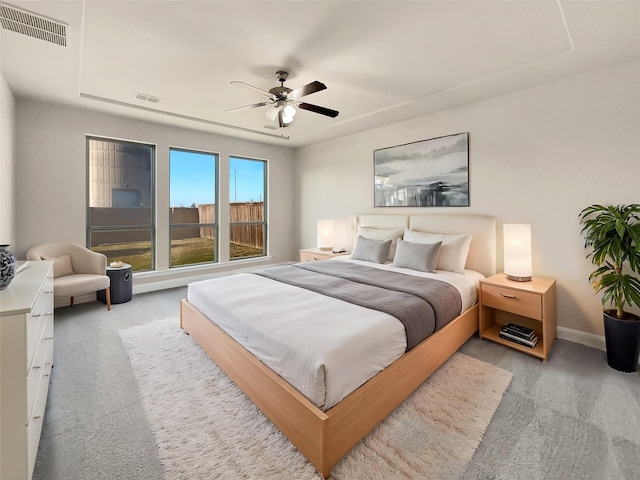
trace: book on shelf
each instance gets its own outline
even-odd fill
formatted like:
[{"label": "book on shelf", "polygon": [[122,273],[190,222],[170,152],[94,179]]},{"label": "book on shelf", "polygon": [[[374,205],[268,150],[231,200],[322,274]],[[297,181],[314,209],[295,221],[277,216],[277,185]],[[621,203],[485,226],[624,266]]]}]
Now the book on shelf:
[{"label": "book on shelf", "polygon": [[536,335],[534,330],[512,323],[503,326],[501,330],[502,332],[509,333],[518,337],[527,339],[532,340]]},{"label": "book on shelf", "polygon": [[530,348],[534,348],[537,345],[538,341],[537,335],[531,340],[523,338],[507,333],[501,331],[499,334],[499,337],[506,340],[522,345],[526,346]]}]

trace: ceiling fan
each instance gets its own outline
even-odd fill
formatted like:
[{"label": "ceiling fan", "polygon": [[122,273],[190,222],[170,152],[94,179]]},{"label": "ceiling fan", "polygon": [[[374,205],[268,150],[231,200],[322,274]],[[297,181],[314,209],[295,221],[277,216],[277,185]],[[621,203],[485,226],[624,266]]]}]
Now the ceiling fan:
[{"label": "ceiling fan", "polygon": [[339,112],[331,109],[299,101],[301,97],[315,93],[327,89],[326,85],[318,81],[315,81],[294,90],[284,86],[289,74],[284,71],[278,71],[275,76],[281,85],[267,91],[244,82],[238,81],[231,81],[232,84],[247,88],[258,92],[263,95],[268,97],[270,101],[265,101],[253,104],[226,110],[227,114],[265,106],[274,106],[265,113],[272,120],[278,119],[279,128],[286,127],[291,124],[296,113],[296,107],[305,110],[334,118],[338,116]]}]

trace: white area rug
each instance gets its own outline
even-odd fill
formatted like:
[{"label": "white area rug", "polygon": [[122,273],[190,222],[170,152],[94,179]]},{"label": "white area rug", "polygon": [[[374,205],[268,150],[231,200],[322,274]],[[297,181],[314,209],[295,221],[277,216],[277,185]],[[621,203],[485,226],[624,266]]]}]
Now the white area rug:
[{"label": "white area rug", "polygon": [[[157,440],[160,458],[165,468],[166,480],[233,479],[317,479],[322,478],[306,459],[227,377],[190,337],[182,332],[177,319],[169,319],[121,330],[120,335],[129,357],[138,384],[143,405]],[[511,373],[457,352],[402,404],[334,467],[332,474],[335,480],[454,479],[462,476],[512,379]]]}]

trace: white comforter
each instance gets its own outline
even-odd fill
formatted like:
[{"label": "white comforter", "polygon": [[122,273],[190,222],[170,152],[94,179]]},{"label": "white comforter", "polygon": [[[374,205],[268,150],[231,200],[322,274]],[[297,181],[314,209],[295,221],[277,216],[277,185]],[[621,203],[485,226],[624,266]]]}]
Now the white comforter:
[{"label": "white comforter", "polygon": [[[407,347],[403,324],[390,315],[355,305],[257,275],[243,273],[220,278],[190,283],[186,299],[272,370],[277,373],[321,409],[327,410],[402,355]],[[464,275],[439,271],[436,275],[383,265],[374,266],[418,276],[430,277],[449,282],[461,292],[463,303],[462,312],[475,303],[477,283],[483,276],[476,272],[467,271]],[[350,261],[370,266],[375,264],[353,260],[346,257],[337,257],[334,261]]]}]

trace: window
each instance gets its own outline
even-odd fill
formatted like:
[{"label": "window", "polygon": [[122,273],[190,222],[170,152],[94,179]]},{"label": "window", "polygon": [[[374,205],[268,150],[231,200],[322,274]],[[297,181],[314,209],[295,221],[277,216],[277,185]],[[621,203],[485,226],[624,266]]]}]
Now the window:
[{"label": "window", "polygon": [[155,264],[154,257],[155,230],[154,221],[154,171],[155,147],[151,145],[93,137],[87,137],[88,178],[87,227],[87,245],[91,250],[105,254],[109,262],[119,260],[132,265],[134,271],[152,270]]},{"label": "window", "polygon": [[217,224],[217,154],[175,149],[170,149],[170,267],[216,262],[217,255],[216,240],[218,231]]},{"label": "window", "polygon": [[265,211],[266,199],[266,161],[234,157],[230,157],[229,169],[230,173],[229,185],[230,197],[230,260],[236,259],[266,255],[266,238],[267,228]]}]

